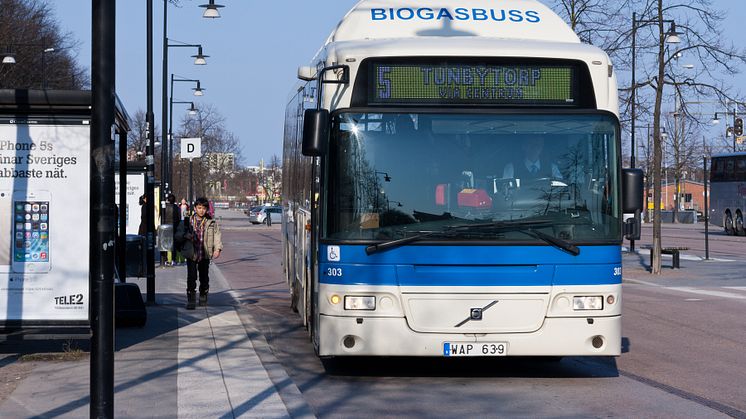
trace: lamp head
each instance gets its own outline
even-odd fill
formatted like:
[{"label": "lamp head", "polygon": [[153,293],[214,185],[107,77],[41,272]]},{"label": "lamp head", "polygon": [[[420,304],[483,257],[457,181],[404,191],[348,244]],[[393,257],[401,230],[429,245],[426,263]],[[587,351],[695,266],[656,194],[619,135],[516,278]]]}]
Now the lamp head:
[{"label": "lamp head", "polygon": [[215,4],[215,0],[209,0],[209,4],[205,4],[198,6],[206,9],[203,13],[203,18],[219,18],[221,17],[218,9],[224,7],[223,5]]},{"label": "lamp head", "polygon": [[197,81],[197,84],[196,88],[191,89],[194,90],[194,96],[203,96],[204,94],[204,90],[206,89],[201,88],[201,86],[200,81]]},{"label": "lamp head", "polygon": [[671,44],[677,44],[681,42],[681,40],[679,36],[680,34],[676,31],[675,22],[671,22],[671,25],[669,30],[666,34],[666,38],[665,42]]},{"label": "lamp head", "polygon": [[13,54],[8,54],[6,55],[5,55],[2,61],[2,64],[16,64],[16,61]]},{"label": "lamp head", "polygon": [[192,56],[193,59],[194,57],[194,64],[197,65],[206,65],[206,60],[209,56],[203,54],[202,47],[203,46],[199,46],[198,48],[198,52],[197,54]]}]

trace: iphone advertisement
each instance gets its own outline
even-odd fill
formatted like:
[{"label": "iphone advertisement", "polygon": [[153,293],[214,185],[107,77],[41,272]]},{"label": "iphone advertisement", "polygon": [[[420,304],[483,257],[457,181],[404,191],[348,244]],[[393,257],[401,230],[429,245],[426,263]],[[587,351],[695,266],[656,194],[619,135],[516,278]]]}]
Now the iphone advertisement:
[{"label": "iphone advertisement", "polygon": [[89,231],[90,127],[87,119],[73,119],[63,122],[50,123],[43,120],[18,120],[0,117],[0,321],[88,321],[89,259]]}]

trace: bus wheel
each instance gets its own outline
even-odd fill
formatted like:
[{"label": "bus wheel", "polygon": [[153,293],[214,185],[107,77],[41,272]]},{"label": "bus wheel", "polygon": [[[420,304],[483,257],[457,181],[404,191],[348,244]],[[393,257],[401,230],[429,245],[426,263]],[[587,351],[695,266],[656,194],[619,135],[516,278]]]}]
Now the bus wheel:
[{"label": "bus wheel", "polygon": [[738,235],[741,236],[746,235],[746,231],[744,230],[744,226],[743,217],[742,213],[740,211],[736,214],[734,235]]},{"label": "bus wheel", "polygon": [[730,212],[726,212],[724,219],[724,229],[726,234],[729,235],[734,235],[735,233],[734,225],[732,216],[731,216]]}]

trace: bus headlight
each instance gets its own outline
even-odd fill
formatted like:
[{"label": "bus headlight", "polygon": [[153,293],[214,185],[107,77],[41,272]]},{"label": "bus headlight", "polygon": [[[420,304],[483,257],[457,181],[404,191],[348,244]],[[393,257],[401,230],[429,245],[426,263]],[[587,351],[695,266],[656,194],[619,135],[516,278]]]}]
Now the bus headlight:
[{"label": "bus headlight", "polygon": [[603,296],[573,296],[573,310],[579,311],[582,310],[603,310]]},{"label": "bus headlight", "polygon": [[375,310],[376,306],[376,301],[375,296],[344,296],[344,304],[345,310]]}]

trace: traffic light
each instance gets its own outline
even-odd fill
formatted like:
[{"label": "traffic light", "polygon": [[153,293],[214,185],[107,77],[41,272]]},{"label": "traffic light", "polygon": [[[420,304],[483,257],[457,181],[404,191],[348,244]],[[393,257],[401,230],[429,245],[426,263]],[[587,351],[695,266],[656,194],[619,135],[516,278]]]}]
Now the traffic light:
[{"label": "traffic light", "polygon": [[741,118],[735,118],[734,132],[736,136],[740,136],[743,135],[743,119]]}]

